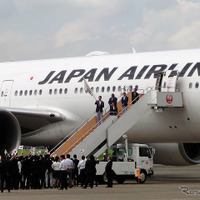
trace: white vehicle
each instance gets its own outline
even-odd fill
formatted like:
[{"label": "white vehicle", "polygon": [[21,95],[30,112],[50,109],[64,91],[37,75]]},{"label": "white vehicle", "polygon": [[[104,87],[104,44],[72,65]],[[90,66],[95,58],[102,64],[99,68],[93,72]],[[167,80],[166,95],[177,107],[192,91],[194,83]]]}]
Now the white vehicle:
[{"label": "white vehicle", "polygon": [[[153,175],[154,171],[153,170],[153,157],[154,151],[150,150],[148,146],[144,144],[129,144],[128,149],[128,155],[126,155],[125,145],[121,144],[118,144],[117,147],[116,156],[112,157],[113,161],[113,164],[112,169],[114,173],[114,177],[118,183],[122,184],[126,179],[136,179],[137,182],[144,183],[146,179],[147,176],[149,176]],[[96,165],[97,171],[97,175],[100,179],[103,177],[105,181],[105,167],[107,163],[108,162],[98,162],[100,163]],[[140,170],[140,177],[138,180],[138,170]]]}]

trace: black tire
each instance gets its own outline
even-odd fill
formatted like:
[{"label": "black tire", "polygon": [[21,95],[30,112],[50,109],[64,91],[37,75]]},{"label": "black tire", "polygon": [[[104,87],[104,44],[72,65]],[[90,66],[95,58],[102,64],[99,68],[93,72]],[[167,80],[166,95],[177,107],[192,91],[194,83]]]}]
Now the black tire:
[{"label": "black tire", "polygon": [[104,183],[107,183],[108,181],[106,175],[106,173],[103,174],[103,179]]},{"label": "black tire", "polygon": [[125,176],[121,175],[116,175],[116,180],[118,184],[123,184],[125,181]]},{"label": "black tire", "polygon": [[140,173],[140,179],[137,178],[136,180],[138,184],[139,183],[141,184],[145,183],[147,175],[146,171],[143,171],[143,169]]}]

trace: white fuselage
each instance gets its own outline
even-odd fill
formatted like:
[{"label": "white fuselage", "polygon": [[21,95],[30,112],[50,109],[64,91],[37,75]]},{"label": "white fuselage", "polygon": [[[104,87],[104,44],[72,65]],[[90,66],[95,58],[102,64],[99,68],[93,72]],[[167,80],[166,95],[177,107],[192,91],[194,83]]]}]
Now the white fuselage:
[{"label": "white fuselage", "polygon": [[[1,72],[0,77],[1,90],[0,105],[3,107],[44,110],[51,110],[59,112],[65,117],[64,121],[46,126],[22,136],[22,143],[36,145],[36,144],[49,145],[54,145],[71,131],[92,113],[95,111],[95,99],[89,94],[84,91],[84,77],[96,97],[101,95],[106,107],[108,107],[108,99],[113,92],[116,97],[120,97],[121,93],[130,86],[134,87],[138,84],[138,92],[143,92],[149,87],[155,87],[156,75],[161,71],[170,71],[172,75],[179,70],[180,76],[176,85],[183,93],[184,108],[173,109],[169,109],[162,113],[157,113],[152,109],[146,116],[135,125],[134,130],[128,131],[129,141],[138,142],[200,142],[200,136],[199,132],[200,128],[200,103],[200,88],[198,85],[200,81],[200,57],[199,59],[200,50],[184,50],[182,51],[177,51],[146,53],[129,54],[125,55],[111,55],[87,57],[45,60],[4,63],[0,63],[0,68]],[[24,122],[23,126],[28,129],[30,127],[34,129],[37,125],[29,121],[26,123]]]}]

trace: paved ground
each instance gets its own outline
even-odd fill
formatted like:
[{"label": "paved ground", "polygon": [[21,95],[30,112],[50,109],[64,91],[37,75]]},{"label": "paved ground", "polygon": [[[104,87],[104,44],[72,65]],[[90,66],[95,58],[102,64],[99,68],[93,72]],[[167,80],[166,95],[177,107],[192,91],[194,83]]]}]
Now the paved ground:
[{"label": "paved ground", "polygon": [[92,189],[89,188],[85,189],[80,188],[80,187],[67,190],[60,191],[56,189],[30,190],[22,190],[14,191],[14,190],[9,193],[6,190],[2,195],[0,192],[0,200],[62,200],[66,199],[71,200],[115,200],[152,199],[200,199],[200,165],[196,166],[182,167],[169,167],[157,165],[155,168],[155,175],[147,180],[145,184],[137,184],[136,181],[128,181],[122,185],[114,184],[114,188],[105,188],[105,185],[101,185]]}]

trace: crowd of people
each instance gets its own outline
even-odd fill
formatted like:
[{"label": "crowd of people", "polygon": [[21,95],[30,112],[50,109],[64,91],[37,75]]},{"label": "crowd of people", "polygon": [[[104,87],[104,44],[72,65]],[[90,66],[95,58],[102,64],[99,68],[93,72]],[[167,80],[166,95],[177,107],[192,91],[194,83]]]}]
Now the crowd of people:
[{"label": "crowd of people", "polygon": [[[32,156],[28,155],[24,157],[22,156],[11,156],[7,155],[5,156],[0,156],[0,178],[1,192],[3,192],[5,188],[10,192],[10,190],[27,189],[57,188],[61,190],[70,188],[80,186],[85,189],[89,186],[93,188],[95,182],[97,187],[96,172],[96,165],[98,162],[93,155],[86,159],[85,156],[82,156],[81,161],[78,160],[75,154],[72,159],[68,153],[66,156],[62,155],[59,157],[50,157],[50,155],[41,156]],[[110,181],[109,186],[110,188]],[[107,160],[110,161],[110,159]]]},{"label": "crowd of people", "polygon": [[[57,188],[61,190],[66,189],[80,185],[82,187],[87,189],[88,185],[93,188],[95,181],[97,186],[97,180],[95,180],[96,174],[96,166],[97,162],[92,154],[87,160],[84,155],[79,162],[75,154],[72,159],[68,153],[66,157],[63,155],[54,158],[49,155],[43,156],[18,156],[20,157],[7,155],[0,156],[0,179],[1,191],[2,193],[6,187],[9,193],[13,189],[32,189],[53,188]],[[103,113],[104,103],[102,100],[102,96],[99,96],[99,99],[95,102],[96,106],[97,120],[99,126],[103,121]],[[117,107],[117,99],[113,93],[108,102],[110,106],[110,115],[117,115],[118,110]],[[112,160],[108,157],[108,162],[105,169],[108,181],[107,187],[112,187]],[[127,112],[128,101],[128,97],[126,96],[126,92],[124,92],[121,101],[123,112]],[[137,89],[136,87],[132,93],[132,104],[139,100],[139,94],[137,93]]]}]

